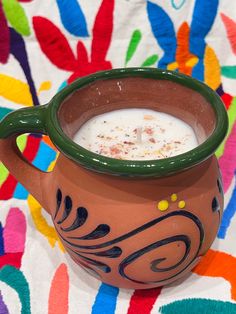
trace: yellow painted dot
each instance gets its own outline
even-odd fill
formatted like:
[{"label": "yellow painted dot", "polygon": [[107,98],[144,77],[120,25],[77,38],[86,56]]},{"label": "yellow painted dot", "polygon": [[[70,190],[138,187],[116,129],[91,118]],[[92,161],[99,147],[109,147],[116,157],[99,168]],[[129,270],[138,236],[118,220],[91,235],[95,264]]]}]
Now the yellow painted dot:
[{"label": "yellow painted dot", "polygon": [[164,211],[168,209],[169,205],[169,204],[167,200],[163,200],[159,202],[157,206],[160,211]]},{"label": "yellow painted dot", "polygon": [[181,200],[183,201],[179,201],[178,206],[178,207],[182,209],[183,208],[184,208],[186,204],[185,201]]},{"label": "yellow painted dot", "polygon": [[177,200],[177,194],[172,194],[171,197],[171,201],[174,202]]}]

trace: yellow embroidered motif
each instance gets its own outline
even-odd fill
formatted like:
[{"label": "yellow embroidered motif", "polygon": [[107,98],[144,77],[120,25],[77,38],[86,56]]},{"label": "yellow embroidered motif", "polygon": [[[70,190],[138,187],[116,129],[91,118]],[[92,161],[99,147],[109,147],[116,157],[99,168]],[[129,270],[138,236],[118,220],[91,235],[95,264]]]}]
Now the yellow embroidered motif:
[{"label": "yellow embroidered motif", "polygon": [[46,81],[42,82],[38,90],[38,94],[39,94],[43,91],[45,91],[51,89],[52,85],[51,81]]},{"label": "yellow embroidered motif", "polygon": [[186,61],[185,65],[188,67],[193,67],[198,63],[199,59],[197,57],[193,57],[191,58],[187,61]]},{"label": "yellow embroidered motif", "polygon": [[170,70],[176,70],[178,67],[178,63],[176,62],[171,62],[173,63],[169,63],[167,66],[167,69]]},{"label": "yellow embroidered motif", "polygon": [[27,199],[31,214],[34,223],[37,230],[48,239],[49,243],[51,247],[55,247],[55,245],[58,241],[59,248],[60,248],[62,252],[66,252],[57,234],[55,229],[47,223],[46,219],[43,217],[41,205],[34,199],[32,195],[29,195]]},{"label": "yellow embroidered motif", "polygon": [[221,83],[221,73],[219,61],[214,51],[211,47],[207,46],[206,46],[204,58],[204,82],[208,85],[214,90],[218,88]]},{"label": "yellow embroidered motif", "polygon": [[28,84],[20,80],[16,79],[15,78],[4,74],[0,74],[0,96],[4,97],[5,98],[18,104],[19,104],[27,106],[32,106],[33,104],[32,98]]}]

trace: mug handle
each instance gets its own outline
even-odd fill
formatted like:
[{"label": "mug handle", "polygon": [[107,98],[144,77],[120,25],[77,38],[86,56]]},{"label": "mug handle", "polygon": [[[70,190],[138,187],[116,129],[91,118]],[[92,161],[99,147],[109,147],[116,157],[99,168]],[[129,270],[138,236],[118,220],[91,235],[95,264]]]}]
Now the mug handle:
[{"label": "mug handle", "polygon": [[8,114],[0,123],[0,159],[4,165],[15,178],[24,185],[27,190],[36,198],[43,207],[47,210],[46,200],[44,199],[43,192],[43,182],[49,174],[40,170],[26,160],[20,151],[16,143],[17,136],[26,133],[40,133],[47,134],[45,126],[45,117],[47,109],[47,105],[40,106],[25,108],[14,111]]}]

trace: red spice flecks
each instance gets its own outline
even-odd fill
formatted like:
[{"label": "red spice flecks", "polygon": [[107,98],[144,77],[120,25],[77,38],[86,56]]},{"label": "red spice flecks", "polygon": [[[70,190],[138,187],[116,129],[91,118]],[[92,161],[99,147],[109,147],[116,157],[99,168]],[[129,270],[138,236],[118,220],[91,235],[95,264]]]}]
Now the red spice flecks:
[{"label": "red spice flecks", "polygon": [[106,147],[101,147],[99,153],[100,154],[104,155],[108,155],[109,153],[109,152]]},{"label": "red spice flecks", "polygon": [[118,145],[114,145],[110,147],[110,151],[111,155],[121,154],[119,153],[121,153],[121,149],[116,146]]},{"label": "red spice flecks", "polygon": [[154,138],[150,138],[149,141],[149,142],[153,143],[157,143],[156,142]]},{"label": "red spice flecks", "polygon": [[154,132],[152,128],[150,127],[146,127],[144,131],[145,133],[149,135],[153,135]]},{"label": "red spice flecks", "polygon": [[122,143],[129,145],[134,145],[136,144],[130,141],[125,141]]}]

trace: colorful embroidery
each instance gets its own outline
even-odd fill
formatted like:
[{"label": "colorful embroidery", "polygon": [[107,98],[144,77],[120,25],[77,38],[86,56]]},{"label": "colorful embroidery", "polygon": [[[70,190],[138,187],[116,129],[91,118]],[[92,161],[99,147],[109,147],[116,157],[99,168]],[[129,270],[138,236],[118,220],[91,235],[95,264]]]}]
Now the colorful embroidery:
[{"label": "colorful embroidery", "polygon": [[[84,312],[89,313],[125,313],[130,314],[169,313],[234,313],[236,296],[236,269],[234,237],[236,204],[235,174],[236,170],[236,99],[235,95],[236,63],[236,26],[235,3],[228,4],[227,13],[219,0],[196,0],[191,3],[185,0],[155,1],[119,1],[109,0],[95,1],[92,6],[89,1],[75,0],[34,1],[30,0],[1,0],[0,5],[0,63],[2,64],[0,74],[0,118],[21,106],[31,106],[47,103],[55,93],[78,78],[100,70],[108,70],[114,67],[151,66],[177,71],[203,81],[218,93],[225,104],[229,118],[229,129],[225,139],[216,152],[222,174],[222,183],[218,180],[218,190],[222,194],[222,184],[225,192],[225,208],[218,234],[218,241],[214,248],[208,251],[194,270],[194,276],[208,277],[204,293],[188,296],[184,294],[175,301],[176,287],[173,287],[173,295],[168,298],[168,288],[128,291],[109,286],[87,275],[70,260],[57,234],[48,214],[44,214],[42,207],[16,179],[0,163],[0,198],[1,202],[0,233],[0,313],[10,313],[14,302],[18,302],[23,314],[46,311],[51,314],[56,313]],[[24,156],[35,166],[44,171],[52,171],[58,156],[57,150],[47,135],[27,134],[17,138],[18,145]],[[175,202],[177,212],[184,211],[187,205],[174,190],[171,196],[163,196],[162,203],[154,204],[161,215],[167,215],[170,211],[168,207]],[[103,224],[93,228],[83,241],[88,242],[92,236],[99,246],[100,235],[109,236],[109,225]],[[89,222],[88,214],[89,210],[81,205],[78,214],[70,228]],[[100,253],[110,258],[120,258],[122,251],[117,245],[105,248]],[[65,233],[69,226],[63,224],[63,215],[70,213],[70,201],[67,197],[67,207],[64,212],[58,208],[58,220]],[[136,257],[131,254],[119,270],[126,277],[125,266]],[[219,202],[216,196],[210,205],[213,212],[219,210]],[[99,252],[88,252],[85,257],[89,261],[95,256],[99,261]],[[7,288],[18,297],[11,304]],[[109,271],[110,266],[101,263],[97,265],[104,271]],[[185,282],[179,284],[179,290],[186,290]],[[213,298],[211,293],[212,286],[217,290]],[[191,285],[198,285],[198,281],[193,278]],[[48,280],[44,281],[44,273],[48,273]],[[228,290],[220,284],[228,284]],[[192,289],[187,280],[188,291]],[[93,270],[86,268],[87,273]],[[93,271],[95,278],[97,273]]]},{"label": "colorful embroidery", "polygon": [[69,278],[67,270],[67,266],[65,264],[61,264],[57,269],[52,280],[51,285],[49,296],[48,305],[48,314],[55,314],[53,313],[62,314],[66,314],[68,313],[69,305]]}]

